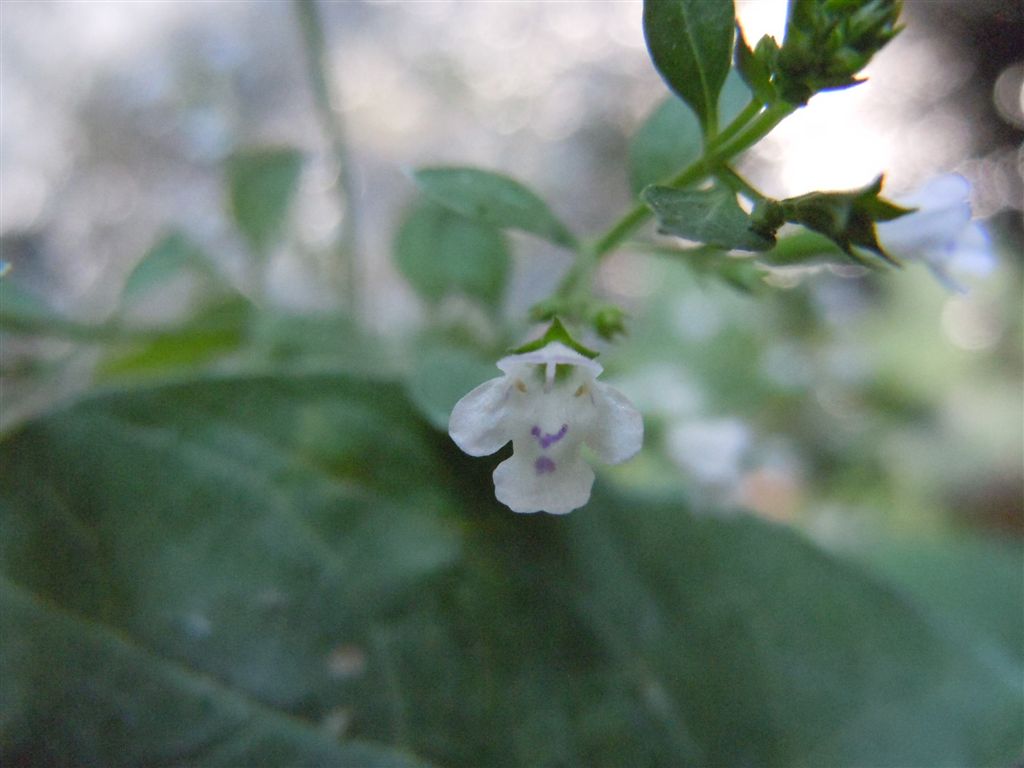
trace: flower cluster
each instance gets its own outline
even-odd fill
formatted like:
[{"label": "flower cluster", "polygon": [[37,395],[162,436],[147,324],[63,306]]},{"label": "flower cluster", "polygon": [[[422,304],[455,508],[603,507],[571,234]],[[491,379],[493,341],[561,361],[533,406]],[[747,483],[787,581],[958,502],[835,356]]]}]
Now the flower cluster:
[{"label": "flower cluster", "polygon": [[492,454],[511,440],[514,454],[496,468],[493,474],[497,499],[517,513],[544,511],[562,515],[587,503],[595,475],[579,453],[585,443],[603,462],[620,463],[635,455],[642,445],[643,425],[640,414],[621,392],[596,380],[603,367],[560,341],[550,341],[541,348],[504,357],[496,364],[504,375],[481,384],[458,401],[450,417],[449,432],[456,444],[466,453],[476,457]]}]

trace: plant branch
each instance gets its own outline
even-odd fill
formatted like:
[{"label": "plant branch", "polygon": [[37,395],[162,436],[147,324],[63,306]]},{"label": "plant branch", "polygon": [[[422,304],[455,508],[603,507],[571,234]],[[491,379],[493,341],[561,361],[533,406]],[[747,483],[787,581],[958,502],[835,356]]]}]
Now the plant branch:
[{"label": "plant branch", "polygon": [[[715,169],[728,162],[737,155],[748,149],[770,132],[782,120],[794,111],[795,107],[787,103],[779,103],[766,110],[744,128],[736,129],[732,127],[744,118],[746,110],[727,126],[715,141],[710,142],[702,157],[670,179],[665,185],[675,187],[688,186],[715,172]],[[604,233],[596,239],[590,249],[597,261],[615,248],[653,214],[644,203],[638,203],[629,210]]]},{"label": "plant branch", "polygon": [[358,254],[359,244],[355,190],[344,125],[339,112],[331,104],[331,92],[330,71],[321,16],[316,0],[294,0],[298,23],[301,30],[308,78],[313,93],[315,106],[337,170],[337,175],[333,185],[341,215],[341,222],[337,240],[337,266],[336,279],[343,287],[350,313],[356,317],[358,296]]}]

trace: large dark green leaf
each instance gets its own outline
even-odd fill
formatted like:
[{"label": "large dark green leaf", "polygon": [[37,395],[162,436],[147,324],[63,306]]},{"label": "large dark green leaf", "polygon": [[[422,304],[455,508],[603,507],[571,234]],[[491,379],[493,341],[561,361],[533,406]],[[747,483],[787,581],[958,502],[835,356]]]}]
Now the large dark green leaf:
[{"label": "large dark green leaf", "polygon": [[517,229],[531,233],[564,247],[574,247],[576,239],[538,195],[517,181],[501,174],[470,167],[442,167],[416,170],[414,177],[421,190],[434,201],[462,215],[501,229]]},{"label": "large dark green leaf", "polygon": [[948,636],[922,617],[918,609],[853,566],[835,561],[786,529],[746,517],[693,519],[673,505],[635,504],[619,501],[593,505],[573,519],[569,538],[585,621],[632,680],[652,716],[662,716],[666,733],[689,740],[688,758],[696,765],[919,766],[1007,765],[1016,757],[1024,733],[1021,665],[1007,654],[998,655],[975,629]]},{"label": "large dark green leaf", "polygon": [[394,259],[399,269],[421,296],[434,303],[449,295],[460,293],[479,299],[489,306],[496,307],[502,298],[510,267],[510,259],[504,235],[495,226],[472,219],[429,201],[423,201],[411,210],[401,225],[394,244]]},{"label": "large dark green leaf", "polygon": [[[4,642],[0,660],[0,751],[4,764],[401,765],[410,760],[366,743],[390,744],[451,766],[948,766],[1010,764],[1021,741],[1020,661],[995,646],[978,644],[972,626],[950,634],[900,594],[815,548],[790,530],[744,516],[696,518],[674,503],[603,493],[571,517],[515,516],[493,501],[492,460],[469,460],[415,416],[399,386],[320,376],[209,380],[95,398],[27,426],[0,446],[0,567]],[[346,730],[337,744],[323,735],[329,728]]]},{"label": "large dark green leaf", "polygon": [[302,165],[302,155],[297,149],[285,147],[247,149],[236,152],[227,159],[226,170],[230,210],[237,226],[257,254],[264,255],[276,242],[281,234],[293,199]]},{"label": "large dark green leaf", "polygon": [[242,765],[326,765],[353,768],[416,768],[425,764],[393,750],[368,743],[338,742],[328,731],[266,705],[241,690],[142,645],[108,625],[67,609],[4,578],[0,579],[0,609],[5,639],[0,651],[2,755],[7,765],[91,765],[114,766],[194,765],[234,767]]},{"label": "large dark green leaf", "polygon": [[645,0],[643,10],[643,26],[647,47],[655,67],[671,90],[690,105],[697,114],[706,133],[717,129],[717,106],[720,92],[730,69],[735,20],[732,0]]},{"label": "large dark green leaf", "polygon": [[997,654],[1006,654],[1024,665],[1024,613],[1019,609],[1024,603],[1024,579],[1020,576],[1024,562],[1024,545],[1018,540],[1004,541],[979,537],[963,536],[955,540],[925,538],[912,539],[872,540],[851,554],[909,593],[954,632],[980,636],[1000,648]]},{"label": "large dark green leaf", "polygon": [[426,477],[436,475],[430,444],[395,386],[353,382],[327,377],[209,381],[97,398],[29,426],[4,444],[0,456],[5,470],[0,484],[3,590],[2,755],[28,764],[107,765],[202,764],[404,765],[412,763],[373,749],[333,743],[317,730],[322,723],[366,716],[351,700],[352,679],[381,663],[367,647],[376,621],[402,608],[412,589],[451,566],[460,545],[440,495],[426,488]]}]

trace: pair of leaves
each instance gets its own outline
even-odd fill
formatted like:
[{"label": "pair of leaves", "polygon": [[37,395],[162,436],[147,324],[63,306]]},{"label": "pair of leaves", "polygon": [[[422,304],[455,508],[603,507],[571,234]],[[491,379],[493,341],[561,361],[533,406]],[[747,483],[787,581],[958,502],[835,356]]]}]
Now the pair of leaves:
[{"label": "pair of leaves", "polygon": [[[31,424],[0,446],[0,570],[0,610],[6,638],[0,653],[0,753],[5,763],[230,765],[248,763],[410,766],[422,763],[383,745],[398,745],[441,765],[976,765],[1010,763],[1021,739],[1019,659],[995,658],[969,627],[953,637],[900,595],[813,547],[789,530],[745,517],[695,519],[676,502],[603,494],[569,518],[514,516],[493,502],[489,462],[469,459],[425,428],[396,386],[326,375],[209,380],[98,397]],[[987,582],[977,594],[1021,593],[1018,579],[974,568]],[[336,742],[325,729],[347,723],[346,738]]]},{"label": "pair of leaves", "polygon": [[426,300],[436,303],[451,293],[463,293],[493,307],[501,302],[510,269],[510,255],[503,231],[509,229],[528,232],[563,247],[575,247],[576,239],[537,195],[513,179],[480,169],[451,167],[421,169],[413,175],[424,197],[410,210],[400,228],[394,245],[394,259],[402,273]]}]

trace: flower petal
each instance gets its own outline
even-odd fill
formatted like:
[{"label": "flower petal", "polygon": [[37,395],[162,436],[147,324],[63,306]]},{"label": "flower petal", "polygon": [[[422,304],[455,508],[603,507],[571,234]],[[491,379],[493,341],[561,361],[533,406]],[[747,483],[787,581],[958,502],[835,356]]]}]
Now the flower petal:
[{"label": "flower petal", "polygon": [[949,268],[958,273],[980,277],[987,275],[995,269],[997,261],[989,234],[985,228],[978,222],[972,221],[964,230],[956,242],[949,263]]},{"label": "flower petal", "polygon": [[644,429],[642,417],[626,396],[611,386],[595,381],[591,387],[597,414],[585,439],[587,445],[606,463],[615,464],[625,461],[637,453],[642,445]]},{"label": "flower petal", "polygon": [[509,383],[505,377],[497,377],[481,384],[462,397],[456,404],[451,414],[449,422],[449,434],[462,451],[472,456],[482,456],[494,453],[509,441],[510,437],[505,424],[506,404],[509,394]]},{"label": "flower petal", "polygon": [[594,474],[588,465],[578,456],[565,459],[557,463],[543,459],[532,460],[519,454],[514,455],[500,464],[494,471],[495,494],[498,500],[517,513],[529,513],[544,511],[553,514],[565,514],[584,505],[589,500]]},{"label": "flower petal", "polygon": [[539,365],[547,365],[551,364],[576,366],[588,370],[595,376],[599,375],[603,370],[600,364],[593,360],[584,356],[560,342],[551,342],[542,348],[531,352],[507,356],[498,361],[497,367],[508,374],[512,367],[524,363]]},{"label": "flower petal", "polygon": [[970,195],[970,183],[958,174],[947,174],[932,179],[910,195],[901,198],[896,202],[918,210],[894,220],[876,224],[876,231],[881,245],[896,256],[912,259],[931,260],[929,252],[957,239],[971,220]]}]

